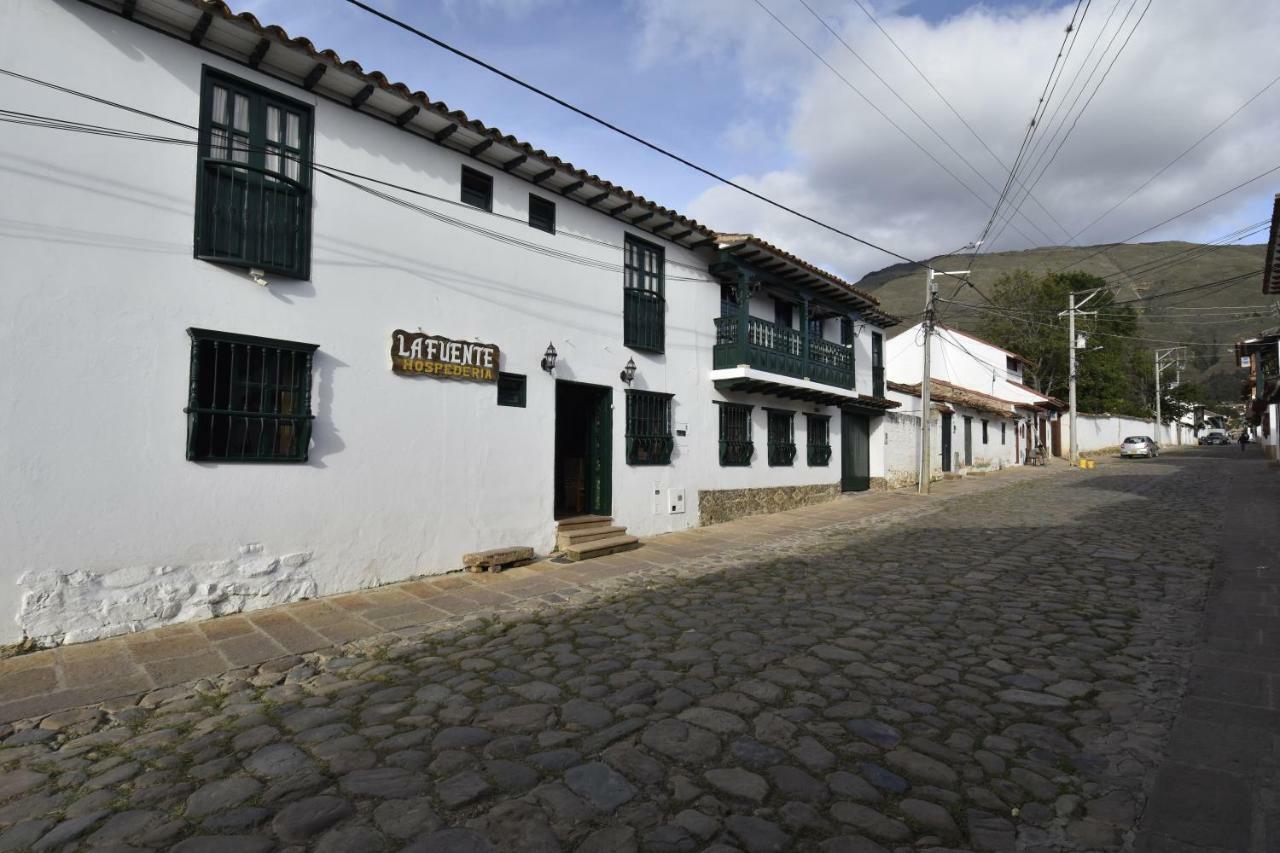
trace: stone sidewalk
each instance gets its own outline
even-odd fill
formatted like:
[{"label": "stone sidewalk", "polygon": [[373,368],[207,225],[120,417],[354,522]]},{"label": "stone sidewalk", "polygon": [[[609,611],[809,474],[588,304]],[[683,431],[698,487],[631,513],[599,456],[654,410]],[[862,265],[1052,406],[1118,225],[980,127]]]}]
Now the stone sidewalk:
[{"label": "stone sidewalk", "polygon": [[185,623],[103,640],[66,646],[0,660],[0,725],[172,686],[285,657],[362,640],[410,638],[465,618],[507,609],[567,603],[593,593],[596,585],[624,575],[659,571],[691,558],[751,551],[779,537],[852,523],[889,521],[935,510],[944,502],[1071,470],[1059,462],[1046,468],[1018,467],[1001,472],[935,482],[926,498],[907,490],[846,495],[828,503],[648,538],[640,549],[583,562],[564,564],[549,560],[495,574],[452,573],[193,623]]}]

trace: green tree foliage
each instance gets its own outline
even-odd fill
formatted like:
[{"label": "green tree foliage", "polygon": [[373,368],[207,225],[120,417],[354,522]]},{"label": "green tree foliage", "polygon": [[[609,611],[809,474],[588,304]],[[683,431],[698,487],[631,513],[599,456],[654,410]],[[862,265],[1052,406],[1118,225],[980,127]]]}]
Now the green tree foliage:
[{"label": "green tree foliage", "polygon": [[[989,297],[1003,312],[987,312],[980,326],[979,335],[1028,359],[1023,379],[1038,392],[1064,400],[1068,398],[1068,319],[1056,316],[1067,308],[1069,293],[1082,293],[1106,286],[1098,276],[1078,272],[1037,275],[1019,269],[996,280]],[[1138,330],[1138,318],[1130,305],[1115,305],[1115,297],[1108,290],[1091,299],[1085,310],[1099,312],[1092,316],[1077,316],[1077,334],[1087,337],[1087,349],[1077,351],[1077,406],[1080,412],[1105,412],[1149,418],[1152,413],[1154,399],[1150,352],[1133,339]]]}]

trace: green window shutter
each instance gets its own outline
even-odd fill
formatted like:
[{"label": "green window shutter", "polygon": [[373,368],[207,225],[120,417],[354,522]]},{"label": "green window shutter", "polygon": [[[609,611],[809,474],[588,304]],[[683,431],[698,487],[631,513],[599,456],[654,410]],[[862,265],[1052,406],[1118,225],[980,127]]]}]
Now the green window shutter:
[{"label": "green window shutter", "polygon": [[832,453],[830,442],[830,416],[806,414],[807,424],[807,455],[808,465],[812,467],[824,467],[829,464]]},{"label": "green window shutter", "polygon": [[527,403],[526,392],[527,380],[525,375],[501,372],[498,376],[497,387],[497,403],[501,406],[525,408]]},{"label": "green window shutter", "polygon": [[461,184],[460,199],[462,203],[487,211],[492,211],[493,181],[492,176],[466,166],[461,166]]},{"label": "green window shutter", "polygon": [[674,395],[629,389],[626,393],[626,462],[632,465],[670,465],[674,445],[671,423],[671,402]]},{"label": "green window shutter", "polygon": [[752,406],[748,405],[727,403],[718,403],[719,413],[719,431],[720,465],[725,467],[750,465],[754,447],[751,437],[751,416]]},{"label": "green window shutter", "polygon": [[302,279],[309,277],[311,232],[312,110],[309,106],[206,67],[203,78],[198,141],[196,256],[207,261],[260,269],[273,274]]},{"label": "green window shutter", "polygon": [[556,233],[556,207],[555,203],[537,195],[529,194],[529,212],[528,221],[530,226],[553,234]]},{"label": "green window shutter", "polygon": [[188,406],[184,409],[188,419],[186,457],[192,461],[221,462],[307,462],[313,416],[311,412],[312,363],[316,345],[192,328],[187,330],[191,340]]},{"label": "green window shutter", "polygon": [[627,234],[624,243],[624,299],[623,303],[624,345],[636,349],[662,353],[665,347],[665,313],[664,250],[658,246]]},{"label": "green window shutter", "polygon": [[794,412],[781,410],[766,409],[768,417],[768,462],[770,466],[779,467],[791,466],[794,462],[796,451],[794,440]]}]

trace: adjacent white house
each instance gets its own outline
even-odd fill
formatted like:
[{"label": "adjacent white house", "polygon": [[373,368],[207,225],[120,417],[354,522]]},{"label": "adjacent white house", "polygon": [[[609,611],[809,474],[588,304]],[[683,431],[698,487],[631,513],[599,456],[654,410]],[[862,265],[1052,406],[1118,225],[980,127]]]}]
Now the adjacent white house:
[{"label": "adjacent white house", "polygon": [[[1059,401],[1035,391],[1022,383],[1025,358],[966,332],[938,323],[931,337],[930,374],[931,473],[936,479],[951,474],[990,471],[1027,462],[1039,445],[1052,455],[1062,455],[1060,413],[1066,407]],[[886,436],[888,481],[895,486],[919,482],[921,394],[924,354],[922,324],[901,331],[886,343],[886,367],[890,399],[900,403],[899,413],[891,419],[892,434]]]},{"label": "adjacent white house", "polygon": [[611,517],[632,534],[651,535],[869,488],[885,482],[883,330],[897,323],[868,293],[754,236],[721,234],[361,66],[216,3],[196,0],[20,0],[7,6],[0,92],[7,108],[30,117],[0,133],[0,253],[5,258],[0,370],[0,480],[3,484],[0,644],[28,637],[47,643],[82,640],[452,570],[465,552],[514,545],[553,549],[557,519],[589,514]]}]

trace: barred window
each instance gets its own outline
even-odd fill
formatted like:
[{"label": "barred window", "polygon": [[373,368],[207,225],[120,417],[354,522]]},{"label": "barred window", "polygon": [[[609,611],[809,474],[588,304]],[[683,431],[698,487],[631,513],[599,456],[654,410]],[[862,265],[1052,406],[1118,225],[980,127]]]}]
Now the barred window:
[{"label": "barred window", "polygon": [[807,421],[807,439],[808,465],[818,467],[825,466],[829,464],[832,453],[830,442],[830,419],[828,415],[806,415]]},{"label": "barred window", "polygon": [[201,92],[196,203],[195,255],[204,260],[255,268],[280,275],[306,279],[309,275],[310,244],[312,107],[206,67]]},{"label": "barred window", "polygon": [[307,462],[312,421],[311,406],[311,377],[313,356],[317,345],[191,328],[187,330],[192,340],[188,407],[187,459],[193,461],[239,462]]},{"label": "barred window", "polygon": [[719,403],[719,430],[720,462],[721,466],[750,466],[754,448],[751,438],[751,405]]},{"label": "barred window", "polygon": [[633,465],[670,465],[673,446],[671,419],[671,394],[634,390],[626,390],[626,462]]},{"label": "barred window", "polygon": [[624,345],[636,349],[663,352],[665,343],[664,252],[662,248],[627,234],[625,238],[624,259]]},{"label": "barred window", "polygon": [[525,375],[501,372],[498,376],[497,387],[497,401],[499,406],[517,407],[526,408],[526,391],[527,381]]},{"label": "barred window", "polygon": [[796,451],[796,446],[794,442],[794,412],[769,409],[768,414],[768,461],[770,466],[791,466],[794,462]]}]

